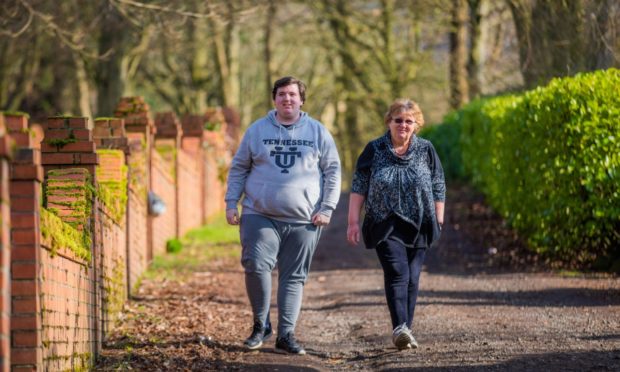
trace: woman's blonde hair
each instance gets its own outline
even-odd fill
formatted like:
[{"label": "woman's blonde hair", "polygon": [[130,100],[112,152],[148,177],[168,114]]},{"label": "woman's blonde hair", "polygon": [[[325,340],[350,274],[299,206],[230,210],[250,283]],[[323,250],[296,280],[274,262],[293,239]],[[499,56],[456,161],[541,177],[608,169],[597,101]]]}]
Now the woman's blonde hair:
[{"label": "woman's blonde hair", "polygon": [[390,106],[388,110],[384,116],[384,122],[386,127],[395,115],[400,114],[407,112],[411,112],[415,120],[415,124],[414,133],[417,133],[424,125],[424,119],[422,111],[417,103],[407,98],[399,98],[394,101]]}]

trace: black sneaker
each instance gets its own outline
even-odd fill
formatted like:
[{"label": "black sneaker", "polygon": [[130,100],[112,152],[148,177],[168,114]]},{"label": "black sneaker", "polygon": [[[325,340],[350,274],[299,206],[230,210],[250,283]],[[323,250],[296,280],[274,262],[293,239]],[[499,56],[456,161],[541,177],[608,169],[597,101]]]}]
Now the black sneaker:
[{"label": "black sneaker", "polygon": [[275,347],[276,351],[282,351],[286,353],[300,355],[305,355],[306,353],[302,346],[297,343],[292,332],[290,332],[283,336],[276,339]]},{"label": "black sneaker", "polygon": [[254,323],[252,334],[244,342],[244,344],[248,349],[252,350],[260,348],[263,344],[263,342],[269,338],[273,334],[271,324],[268,320],[267,325],[263,326],[261,321]]}]

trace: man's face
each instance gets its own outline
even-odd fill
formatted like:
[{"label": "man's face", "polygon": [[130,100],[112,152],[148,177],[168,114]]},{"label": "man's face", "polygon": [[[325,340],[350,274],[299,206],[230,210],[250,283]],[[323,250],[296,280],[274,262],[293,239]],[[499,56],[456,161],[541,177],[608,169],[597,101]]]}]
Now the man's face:
[{"label": "man's face", "polygon": [[274,103],[277,111],[277,116],[280,121],[286,124],[295,122],[298,118],[300,113],[300,109],[302,105],[301,97],[299,92],[299,88],[297,84],[292,84],[286,86],[280,87],[276,92]]}]

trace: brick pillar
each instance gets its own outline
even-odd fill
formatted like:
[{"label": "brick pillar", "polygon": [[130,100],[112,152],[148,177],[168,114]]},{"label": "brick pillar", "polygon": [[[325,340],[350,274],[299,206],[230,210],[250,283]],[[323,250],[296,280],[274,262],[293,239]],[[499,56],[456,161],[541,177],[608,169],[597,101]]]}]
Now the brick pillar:
[{"label": "brick pillar", "polygon": [[10,370],[10,350],[11,346],[10,341],[11,292],[10,269],[11,250],[10,241],[10,218],[11,220],[9,185],[10,181],[9,176],[9,169],[13,143],[7,133],[3,116],[0,112],[0,371],[6,371]]},{"label": "brick pillar", "polygon": [[7,124],[11,136],[15,138],[18,145],[14,160],[11,165],[11,179],[10,192],[12,232],[11,276],[12,298],[11,335],[12,339],[11,352],[11,365],[13,370],[30,370],[42,369],[41,310],[40,296],[41,292],[41,284],[39,280],[40,254],[40,216],[42,171],[40,151],[34,148],[33,137],[29,132],[27,118],[23,116],[8,117]]},{"label": "brick pillar", "polygon": [[126,152],[128,151],[128,141],[125,128],[124,120],[120,118],[97,118],[94,123],[93,138],[97,149],[117,149]]},{"label": "brick pillar", "polygon": [[181,142],[181,148],[188,153],[193,154],[196,159],[199,159],[200,166],[199,171],[199,180],[196,181],[200,183],[200,206],[201,226],[207,223],[206,195],[207,193],[206,180],[205,157],[203,144],[204,136],[204,126],[206,122],[206,117],[203,115],[193,115],[187,114],[182,119],[182,124],[183,134]]},{"label": "brick pillar", "polygon": [[170,146],[174,148],[174,152],[170,155],[174,157],[174,159],[165,159],[172,164],[173,168],[175,188],[175,205],[173,210],[175,223],[175,237],[180,236],[180,228],[179,224],[180,220],[179,213],[179,179],[178,175],[179,165],[177,154],[180,148],[181,138],[183,133],[181,125],[175,114],[170,112],[156,114],[155,123],[156,128],[155,143],[156,148],[158,145]]},{"label": "brick pillar", "polygon": [[[147,193],[151,188],[150,165],[151,159],[150,154],[154,136],[156,129],[150,115],[150,109],[148,105],[142,97],[125,97],[120,100],[114,113],[115,117],[124,118],[125,129],[130,151],[127,161],[130,171],[129,186],[135,193],[140,194],[145,203],[147,203]],[[150,221],[153,217],[149,216],[145,222],[146,226],[147,244],[146,250],[147,254],[147,262],[151,261],[153,257],[152,226]]]},{"label": "brick pillar", "polygon": [[234,146],[234,142],[227,134],[228,126],[222,110],[213,108],[208,110],[205,114],[206,121],[204,128],[203,138],[205,153],[205,177],[208,191],[206,199],[206,208],[207,220],[225,210],[224,196],[225,192],[225,174],[230,163],[231,157],[231,150]]},{"label": "brick pillar", "polygon": [[51,169],[68,168],[86,168],[95,180],[95,168],[98,163],[98,157],[95,150],[95,145],[93,138],[92,130],[88,128],[88,118],[82,117],[53,117],[48,119],[47,126],[44,131],[44,139],[41,144],[42,160],[45,173]]},{"label": "brick pillar", "polygon": [[[86,170],[90,174],[88,178],[92,185],[96,185],[96,168],[99,162],[95,144],[93,140],[93,132],[86,117],[50,117],[44,129],[44,138],[41,144],[41,161],[44,168],[44,174],[47,179],[50,170],[76,168]],[[79,226],[85,224],[84,229],[89,229],[91,238],[91,269],[88,273],[90,282],[93,286],[90,291],[92,308],[90,312],[92,316],[90,329],[94,332],[95,355],[100,351],[102,342],[102,334],[99,324],[101,316],[100,312],[102,307],[98,300],[100,298],[98,286],[95,284],[98,277],[100,264],[98,258],[100,254],[98,250],[100,243],[97,239],[97,229],[100,222],[98,214],[98,203],[97,198],[93,196],[90,216],[86,216],[84,221],[77,221]],[[59,178],[68,177],[62,174]],[[68,174],[69,179],[74,174]]]},{"label": "brick pillar", "polygon": [[[126,165],[131,152],[125,128],[124,119],[120,118],[96,118],[93,136],[98,150],[103,149],[119,150],[123,152],[124,156],[123,158],[109,154],[100,154],[99,179],[100,184],[110,181],[117,182],[123,179],[129,182],[131,170]],[[132,246],[130,226],[131,217],[129,208],[131,204],[129,186],[125,189],[126,197],[124,206],[118,205],[116,206],[119,211],[125,210],[124,224],[125,238],[125,269],[126,293],[128,296],[131,292],[131,283],[130,279],[132,271],[136,271],[132,266],[137,263],[132,261],[132,247],[136,250],[141,248]],[[117,198],[120,204],[121,197]]]}]

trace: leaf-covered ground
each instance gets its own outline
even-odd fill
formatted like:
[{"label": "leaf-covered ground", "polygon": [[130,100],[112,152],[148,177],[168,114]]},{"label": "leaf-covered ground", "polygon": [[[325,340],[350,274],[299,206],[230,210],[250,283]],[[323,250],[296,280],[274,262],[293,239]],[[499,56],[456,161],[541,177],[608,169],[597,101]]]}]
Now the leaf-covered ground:
[{"label": "leaf-covered ground", "polygon": [[[423,273],[414,329],[420,348],[399,353],[391,344],[389,317],[385,303],[382,274],[373,251],[345,244],[346,218],[346,194],[321,240],[305,290],[304,303],[296,334],[309,353],[303,357],[278,354],[274,350],[272,337],[260,351],[247,351],[241,346],[251,329],[251,313],[245,293],[243,275],[238,260],[240,248],[235,243],[190,245],[176,255],[158,259],[144,279],[137,294],[126,306],[118,325],[108,337],[96,370],[172,371],[249,370],[267,371],[378,370],[514,371],[535,370],[611,371],[620,369],[620,278],[607,275],[560,274],[527,253],[518,239],[484,203],[480,196],[465,187],[450,188],[445,228],[439,246],[430,253]],[[272,322],[277,319],[277,310],[271,309]]]}]

